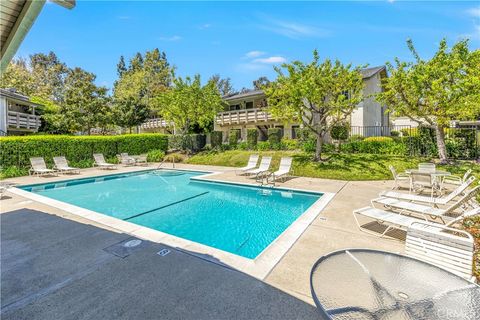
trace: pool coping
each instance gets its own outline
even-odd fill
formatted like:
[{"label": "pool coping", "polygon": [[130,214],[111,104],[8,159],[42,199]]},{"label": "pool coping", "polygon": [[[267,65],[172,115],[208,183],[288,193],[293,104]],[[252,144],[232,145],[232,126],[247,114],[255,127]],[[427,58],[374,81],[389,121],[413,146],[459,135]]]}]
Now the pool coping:
[{"label": "pool coping", "polygon": [[[313,221],[334,197],[336,193],[315,191],[306,189],[277,187],[273,186],[264,187],[254,183],[248,183],[229,181],[213,178],[224,172],[189,169],[159,168],[163,170],[202,172],[206,174],[190,178],[193,180],[216,183],[220,183],[268,189],[302,192],[323,195],[316,201],[293,222],[254,259],[247,258],[202,244],[149,228],[106,215],[61,201],[50,198],[14,187],[10,188],[9,191],[23,197],[67,212],[74,215],[106,226],[139,238],[171,246],[206,260],[223,265],[229,266],[259,279],[263,280],[290,249]],[[104,176],[111,176],[112,174],[88,177],[97,178]],[[72,178],[53,182],[57,184]],[[150,171],[154,169],[137,171]]]}]

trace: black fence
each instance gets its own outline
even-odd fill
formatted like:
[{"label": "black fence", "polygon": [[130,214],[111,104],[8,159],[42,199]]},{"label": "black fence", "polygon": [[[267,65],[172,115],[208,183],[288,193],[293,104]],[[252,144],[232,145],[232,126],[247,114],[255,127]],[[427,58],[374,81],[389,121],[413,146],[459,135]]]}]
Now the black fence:
[{"label": "black fence", "polygon": [[[405,154],[415,156],[437,157],[438,153],[435,130],[429,127],[395,126],[352,126],[350,129],[350,140],[361,139],[369,137],[391,137],[394,143],[403,144],[406,148]],[[480,127],[476,126],[463,126],[461,127],[450,127],[444,129],[447,157],[455,159],[479,159],[480,155]]]}]

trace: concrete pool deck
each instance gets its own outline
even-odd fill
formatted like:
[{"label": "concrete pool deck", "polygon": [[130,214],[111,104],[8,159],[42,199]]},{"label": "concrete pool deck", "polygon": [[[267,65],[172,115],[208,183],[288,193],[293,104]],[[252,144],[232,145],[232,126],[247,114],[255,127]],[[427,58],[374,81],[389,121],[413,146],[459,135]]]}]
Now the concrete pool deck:
[{"label": "concrete pool deck", "polygon": [[[359,231],[352,216],[352,210],[358,208],[369,205],[371,199],[377,196],[379,192],[392,186],[393,181],[372,181],[352,182],[311,178],[297,177],[276,185],[280,187],[292,188],[335,193],[334,197],[317,217],[310,223],[306,229],[270,271],[263,277],[263,281],[306,302],[313,304],[310,294],[309,281],[310,270],[313,264],[320,256],[335,250],[347,248],[366,248],[377,249],[395,252],[403,252],[404,244],[400,241],[388,239],[382,239]],[[63,210],[30,200],[14,194],[7,192],[8,198],[4,198],[0,204],[2,213],[26,208],[56,215],[68,219],[118,232],[103,225],[71,214]],[[81,175],[68,175],[56,177],[23,177],[5,180],[15,183],[22,184],[42,183],[76,178],[135,171],[147,169],[140,167],[119,167],[119,169],[110,171],[95,169],[83,169]],[[220,172],[211,179],[226,181],[255,184],[254,179],[236,176],[232,168],[224,167],[177,164],[175,168],[211,171]],[[372,224],[372,228],[378,227]],[[401,238],[400,232],[397,236]]]}]

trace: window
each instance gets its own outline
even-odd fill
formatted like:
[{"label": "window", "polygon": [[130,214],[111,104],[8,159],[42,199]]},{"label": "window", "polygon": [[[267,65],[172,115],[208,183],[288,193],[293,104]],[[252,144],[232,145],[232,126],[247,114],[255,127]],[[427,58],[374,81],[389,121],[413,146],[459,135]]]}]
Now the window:
[{"label": "window", "polygon": [[240,105],[238,104],[234,105],[230,105],[229,108],[230,111],[239,110],[240,110]]},{"label": "window", "polygon": [[291,128],[292,132],[291,130],[291,138],[293,139],[297,139],[297,130],[301,129],[300,128],[300,126],[298,125],[293,125]]},{"label": "window", "polygon": [[247,102],[245,103],[246,109],[253,109],[253,101],[249,101],[251,102]]},{"label": "window", "polygon": [[280,129],[281,134],[280,135],[283,139],[284,135],[284,126],[282,125],[275,125],[275,129],[276,128]]}]

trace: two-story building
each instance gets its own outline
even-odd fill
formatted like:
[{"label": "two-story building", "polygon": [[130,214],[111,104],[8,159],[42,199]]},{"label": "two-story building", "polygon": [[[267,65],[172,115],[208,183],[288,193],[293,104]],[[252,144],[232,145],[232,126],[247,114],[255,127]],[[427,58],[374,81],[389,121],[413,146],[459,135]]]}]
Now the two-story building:
[{"label": "two-story building", "polygon": [[37,132],[41,124],[40,116],[36,114],[36,108],[41,107],[41,105],[31,102],[28,97],[16,92],[14,89],[0,89],[0,135],[22,135]]},{"label": "two-story building", "polygon": [[[301,123],[285,123],[275,119],[272,115],[267,112],[267,107],[266,96],[262,90],[256,90],[223,98],[227,104],[226,110],[217,114],[214,125],[215,130],[224,132],[224,138],[226,141],[230,130],[240,130],[242,140],[246,140],[246,130],[253,128],[259,130],[259,140],[267,140],[267,130],[274,127],[282,129],[284,138],[296,138],[296,129],[301,127]],[[380,66],[360,70],[363,76],[364,86],[364,98],[351,115],[349,120],[353,134],[360,134],[365,136],[382,135],[388,135],[389,117],[385,112],[386,108],[374,99],[372,95],[382,90],[382,80],[387,74],[385,66]]]}]

